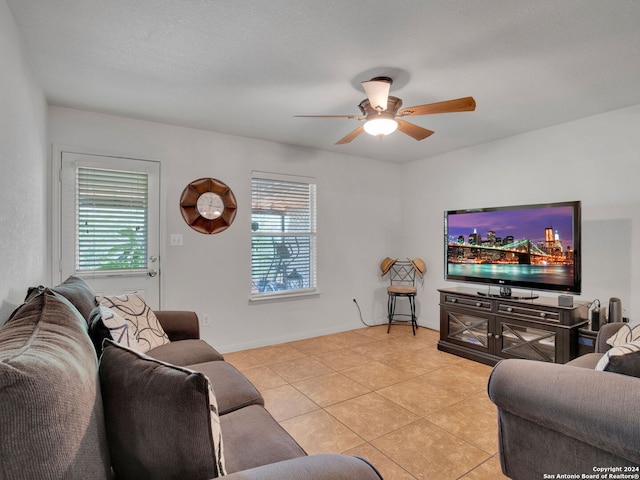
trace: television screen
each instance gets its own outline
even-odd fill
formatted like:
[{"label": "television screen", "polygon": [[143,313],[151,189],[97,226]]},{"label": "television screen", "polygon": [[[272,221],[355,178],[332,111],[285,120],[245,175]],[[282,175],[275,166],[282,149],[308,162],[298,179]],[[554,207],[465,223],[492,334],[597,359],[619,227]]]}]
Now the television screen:
[{"label": "television screen", "polygon": [[503,287],[501,293],[507,297],[510,293],[510,287],[517,287],[573,293],[580,293],[580,201],[558,203],[446,211],[445,216],[445,235],[446,253],[445,276],[447,280],[494,284]]}]

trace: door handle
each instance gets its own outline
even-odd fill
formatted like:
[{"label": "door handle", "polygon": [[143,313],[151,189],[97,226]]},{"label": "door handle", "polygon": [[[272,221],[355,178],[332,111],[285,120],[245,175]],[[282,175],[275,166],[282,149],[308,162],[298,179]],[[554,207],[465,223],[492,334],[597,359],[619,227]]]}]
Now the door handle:
[{"label": "door handle", "polygon": [[151,270],[149,270],[147,274],[148,274],[149,277],[156,277],[158,275],[158,271],[155,269]]}]

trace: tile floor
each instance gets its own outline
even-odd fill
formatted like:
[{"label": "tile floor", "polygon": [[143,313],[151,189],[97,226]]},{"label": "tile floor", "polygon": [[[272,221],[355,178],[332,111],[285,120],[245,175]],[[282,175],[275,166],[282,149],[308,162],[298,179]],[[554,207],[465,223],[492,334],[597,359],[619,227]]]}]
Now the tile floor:
[{"label": "tile floor", "polygon": [[423,479],[436,480],[456,479],[473,480],[506,478],[501,473],[498,456],[496,410],[485,393],[490,367],[436,350],[438,332],[421,327],[413,337],[410,326],[393,325],[388,335],[385,326],[370,327],[298,341],[226,354],[225,358],[245,374],[263,394],[266,408],[308,453],[342,453],[364,457],[371,461],[387,480]]}]

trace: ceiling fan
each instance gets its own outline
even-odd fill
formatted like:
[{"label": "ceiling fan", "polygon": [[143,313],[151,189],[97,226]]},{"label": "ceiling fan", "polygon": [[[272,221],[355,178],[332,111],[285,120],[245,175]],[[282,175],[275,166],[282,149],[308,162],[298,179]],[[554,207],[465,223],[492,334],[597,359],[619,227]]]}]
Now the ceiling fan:
[{"label": "ceiling fan", "polygon": [[393,81],[388,77],[375,77],[369,81],[361,82],[367,96],[358,106],[363,115],[298,115],[294,117],[313,118],[334,118],[353,119],[366,122],[338,141],[336,145],[349,143],[364,131],[380,138],[393,132],[397,129],[419,141],[433,134],[435,132],[403,120],[402,117],[455,112],[471,111],[475,110],[476,104],[472,96],[446,101],[416,106],[400,109],[402,102],[400,98],[389,95],[390,87]]}]

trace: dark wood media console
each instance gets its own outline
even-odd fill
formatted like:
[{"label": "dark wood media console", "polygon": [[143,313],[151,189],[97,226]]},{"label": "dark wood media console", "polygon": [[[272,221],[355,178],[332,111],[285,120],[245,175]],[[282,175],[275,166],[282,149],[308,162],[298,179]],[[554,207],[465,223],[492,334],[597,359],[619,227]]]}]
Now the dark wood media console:
[{"label": "dark wood media console", "polygon": [[521,358],[560,363],[565,363],[578,356],[578,330],[587,324],[588,302],[575,302],[573,307],[565,307],[559,306],[556,298],[546,298],[542,297],[529,300],[521,300],[505,297],[480,296],[477,289],[465,288],[440,289],[440,338],[437,349],[489,365],[494,365],[503,358]]}]

